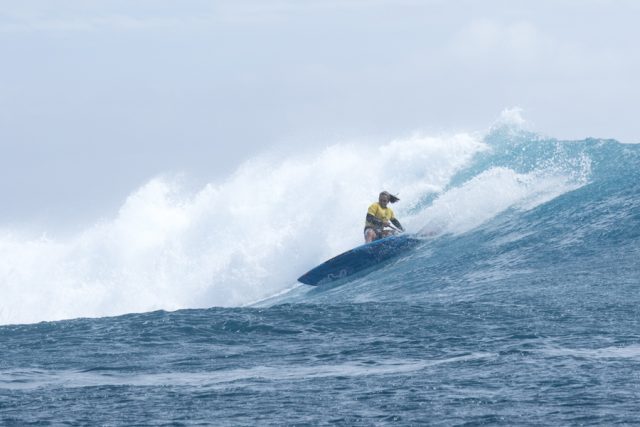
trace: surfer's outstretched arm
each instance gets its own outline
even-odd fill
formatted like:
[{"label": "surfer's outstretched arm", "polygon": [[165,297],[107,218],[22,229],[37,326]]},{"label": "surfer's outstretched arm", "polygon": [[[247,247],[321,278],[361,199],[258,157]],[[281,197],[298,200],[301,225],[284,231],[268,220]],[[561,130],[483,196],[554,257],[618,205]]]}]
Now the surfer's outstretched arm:
[{"label": "surfer's outstretched arm", "polygon": [[402,231],[405,231],[403,226],[401,224],[396,218],[393,218],[390,220],[393,225]]}]

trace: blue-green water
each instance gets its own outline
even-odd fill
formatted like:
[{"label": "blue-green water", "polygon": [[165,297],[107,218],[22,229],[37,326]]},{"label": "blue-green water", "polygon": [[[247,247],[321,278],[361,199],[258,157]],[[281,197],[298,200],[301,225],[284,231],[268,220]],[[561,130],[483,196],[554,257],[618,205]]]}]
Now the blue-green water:
[{"label": "blue-green water", "polygon": [[[542,139],[525,133],[510,135],[497,131],[486,137],[493,150],[479,156],[451,179],[447,192],[461,187],[490,170],[503,167],[524,175],[546,163],[583,173],[582,164],[590,163],[586,179],[569,191],[530,206],[508,209],[459,234],[441,230],[426,238],[416,250],[365,275],[324,287],[299,287],[253,307],[182,310],[0,327],[0,425],[261,425],[640,425],[640,194],[640,146],[600,140],[566,142]],[[439,195],[426,195],[416,210],[438,205]]]}]

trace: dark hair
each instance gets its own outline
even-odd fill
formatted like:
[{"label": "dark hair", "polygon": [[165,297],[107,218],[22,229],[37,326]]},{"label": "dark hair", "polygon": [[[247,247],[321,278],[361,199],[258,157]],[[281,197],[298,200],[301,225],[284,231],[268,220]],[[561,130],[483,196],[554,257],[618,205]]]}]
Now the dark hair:
[{"label": "dark hair", "polygon": [[383,195],[385,195],[389,197],[389,201],[390,203],[394,203],[400,200],[397,196],[393,195],[387,191],[382,191],[379,195],[379,197]]}]

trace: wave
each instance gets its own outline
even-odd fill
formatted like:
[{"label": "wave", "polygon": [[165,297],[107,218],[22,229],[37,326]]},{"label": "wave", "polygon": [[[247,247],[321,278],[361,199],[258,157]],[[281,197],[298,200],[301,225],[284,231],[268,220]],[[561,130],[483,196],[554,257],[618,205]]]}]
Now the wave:
[{"label": "wave", "polygon": [[[114,218],[103,219],[76,235],[66,237],[30,236],[25,232],[6,228],[0,232],[0,283],[3,297],[0,303],[0,324],[22,323],[83,317],[98,317],[163,309],[242,306],[292,289],[300,273],[340,252],[361,243],[364,212],[381,188],[400,193],[401,202],[393,208],[409,231],[427,236],[433,243],[414,256],[425,259],[437,245],[476,231],[489,231],[501,217],[520,217],[585,187],[594,193],[587,203],[596,203],[637,181],[638,147],[610,140],[558,141],[523,130],[517,118],[502,122],[484,134],[464,133],[434,136],[416,135],[379,145],[337,144],[313,153],[295,153],[285,157],[265,155],[247,160],[237,171],[222,181],[210,183],[198,189],[186,188],[179,177],[157,177],[130,194]],[[522,239],[521,235],[544,233],[546,224],[501,236],[503,246]],[[416,269],[405,267],[405,276]]]}]

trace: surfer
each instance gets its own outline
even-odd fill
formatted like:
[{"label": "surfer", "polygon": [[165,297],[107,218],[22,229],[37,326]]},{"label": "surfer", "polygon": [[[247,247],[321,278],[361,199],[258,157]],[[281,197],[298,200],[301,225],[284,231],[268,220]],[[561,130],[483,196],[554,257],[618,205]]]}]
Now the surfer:
[{"label": "surfer", "polygon": [[400,223],[395,217],[392,209],[387,207],[388,203],[394,203],[400,200],[398,197],[393,195],[386,191],[382,191],[379,195],[378,202],[373,203],[368,209],[366,217],[366,221],[364,231],[365,242],[369,243],[375,240],[395,234],[398,231],[405,231]]}]

